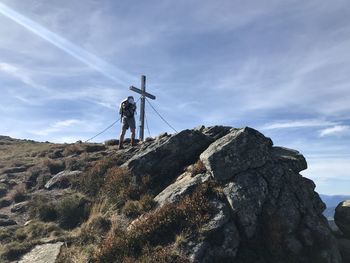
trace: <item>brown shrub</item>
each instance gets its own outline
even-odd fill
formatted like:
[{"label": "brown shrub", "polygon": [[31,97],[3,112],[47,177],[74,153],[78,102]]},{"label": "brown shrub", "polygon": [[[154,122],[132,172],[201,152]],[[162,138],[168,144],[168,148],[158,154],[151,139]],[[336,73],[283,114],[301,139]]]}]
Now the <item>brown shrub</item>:
[{"label": "brown shrub", "polygon": [[94,163],[92,167],[87,173],[80,177],[82,179],[81,180],[80,184],[82,189],[81,190],[90,196],[95,197],[99,192],[105,180],[105,175],[108,169],[114,166],[115,166],[115,161],[111,159],[103,159],[105,160],[100,160]]},{"label": "brown shrub", "polygon": [[29,213],[32,219],[36,217],[42,221],[47,222],[56,220],[58,216],[58,212],[56,206],[57,205],[52,202],[50,202],[48,198],[41,195],[35,195],[32,199],[29,204]]},{"label": "brown shrub", "polygon": [[16,203],[21,202],[26,200],[27,196],[27,194],[25,184],[21,183],[23,184],[16,185],[9,193],[9,198],[13,200]]},{"label": "brown shrub", "polygon": [[131,179],[132,179],[130,174],[126,169],[118,167],[113,167],[109,169],[108,168],[104,182],[102,191],[103,193],[111,202],[116,203],[124,203],[128,192],[131,184]]},{"label": "brown shrub", "polygon": [[67,229],[71,229],[75,227],[87,219],[90,212],[91,205],[90,201],[86,199],[83,195],[77,194],[65,197],[57,203],[56,207],[57,215],[58,213],[59,224],[62,228]]},{"label": "brown shrub", "polygon": [[204,164],[201,160],[198,160],[197,162],[189,167],[189,169],[188,169],[192,176],[196,176],[194,175],[205,173],[207,170]]},{"label": "brown shrub", "polygon": [[4,248],[2,256],[5,259],[12,261],[19,259],[20,257],[21,256],[29,251],[35,245],[31,242],[10,242],[12,243],[8,243]]},{"label": "brown shrub", "polygon": [[122,210],[125,215],[132,218],[136,218],[138,216],[142,214],[142,209],[140,204],[139,201],[128,200],[125,204]]},{"label": "brown shrub", "polygon": [[56,174],[64,170],[65,168],[65,163],[62,161],[57,160],[57,161],[49,159],[45,159],[43,163],[44,166],[47,166],[48,169],[51,174]]},{"label": "brown shrub", "polygon": [[209,197],[216,193],[212,191],[212,186],[208,183],[197,188],[192,195],[184,198],[177,203],[168,204],[156,210],[151,212],[135,223],[131,229],[127,232],[119,228],[115,228],[101,243],[95,251],[93,255],[95,262],[144,262],[148,258],[158,258],[162,261],[147,261],[150,262],[185,262],[188,260],[179,255],[173,253],[169,247],[161,248],[156,246],[166,246],[174,242],[176,237],[179,233],[186,232],[195,233],[198,228],[208,221],[211,215],[212,208],[209,202]]},{"label": "brown shrub", "polygon": [[84,147],[82,145],[78,144],[72,144],[65,147],[65,148],[63,152],[63,155],[66,156],[77,154],[78,155],[85,151]]}]

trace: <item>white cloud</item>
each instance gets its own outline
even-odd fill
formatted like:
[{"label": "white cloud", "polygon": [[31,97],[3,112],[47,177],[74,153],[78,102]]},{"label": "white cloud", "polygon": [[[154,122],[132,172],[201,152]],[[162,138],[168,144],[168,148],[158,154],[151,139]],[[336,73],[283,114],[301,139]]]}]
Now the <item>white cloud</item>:
[{"label": "white cloud", "polygon": [[77,124],[81,125],[85,123],[81,121],[74,119],[67,119],[69,120],[58,121],[52,124],[47,128],[35,131],[30,131],[30,133],[35,135],[42,136],[46,136],[52,133],[54,133],[61,132],[67,128],[72,126],[76,126]]},{"label": "white cloud", "polygon": [[339,136],[340,135],[350,134],[350,126],[344,125],[335,125],[335,126],[327,128],[324,129],[320,131],[320,137],[330,136],[337,135]]},{"label": "white cloud", "polygon": [[332,179],[337,179],[350,180],[350,158],[345,158],[338,156],[339,157],[330,158],[328,157],[326,158],[308,159],[308,169],[301,173],[311,179],[323,180]]},{"label": "white cloud", "polygon": [[0,71],[3,71],[4,72],[13,74],[18,71],[18,68],[15,66],[7,63],[1,62],[0,65]]},{"label": "white cloud", "polygon": [[314,127],[318,127],[334,125],[336,124],[335,122],[323,120],[315,119],[309,119],[305,120],[301,120],[285,121],[269,123],[261,127],[261,129],[265,130],[278,129],[299,128]]}]

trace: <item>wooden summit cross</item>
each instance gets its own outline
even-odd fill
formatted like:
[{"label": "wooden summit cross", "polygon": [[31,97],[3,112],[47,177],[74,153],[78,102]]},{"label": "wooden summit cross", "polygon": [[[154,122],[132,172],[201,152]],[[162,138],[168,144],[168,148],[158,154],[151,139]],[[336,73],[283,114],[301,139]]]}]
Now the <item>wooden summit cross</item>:
[{"label": "wooden summit cross", "polygon": [[146,97],[154,100],[157,98],[153,95],[146,92],[146,76],[142,75],[141,78],[141,89],[139,89],[133,86],[130,86],[130,90],[131,90],[137,93],[141,94],[141,98],[140,115],[139,136],[139,140],[142,141],[144,140],[144,126],[145,108],[145,99]]}]

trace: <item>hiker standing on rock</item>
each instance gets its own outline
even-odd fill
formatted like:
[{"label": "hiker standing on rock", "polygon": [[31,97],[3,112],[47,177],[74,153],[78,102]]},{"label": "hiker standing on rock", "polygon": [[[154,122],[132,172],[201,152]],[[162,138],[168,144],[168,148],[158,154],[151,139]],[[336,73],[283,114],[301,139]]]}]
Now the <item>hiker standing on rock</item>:
[{"label": "hiker standing on rock", "polygon": [[128,96],[128,98],[121,102],[119,110],[119,114],[121,115],[122,128],[119,141],[119,149],[124,149],[123,144],[125,134],[128,128],[130,127],[131,135],[131,145],[133,146],[137,145],[135,143],[135,131],[136,127],[134,115],[136,110],[136,104],[134,100],[133,96]]}]

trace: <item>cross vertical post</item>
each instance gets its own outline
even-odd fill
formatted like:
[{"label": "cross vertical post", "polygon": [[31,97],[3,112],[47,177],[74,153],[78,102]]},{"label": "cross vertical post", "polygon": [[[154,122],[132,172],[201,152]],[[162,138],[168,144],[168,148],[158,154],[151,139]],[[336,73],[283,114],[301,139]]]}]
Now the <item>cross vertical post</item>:
[{"label": "cross vertical post", "polygon": [[147,76],[143,75],[141,77],[141,92],[142,90],[141,97],[140,114],[139,139],[141,141],[145,140],[144,139],[144,126],[145,108],[145,95],[146,87],[145,85],[146,81],[146,77]]},{"label": "cross vertical post", "polygon": [[130,90],[135,92],[139,94],[141,94],[140,116],[139,135],[139,140],[142,141],[144,140],[144,130],[145,110],[145,101],[146,97],[151,99],[153,100],[157,99],[155,98],[157,97],[147,92],[146,91],[146,76],[142,75],[141,78],[141,89],[139,89],[133,86],[130,86]]}]

